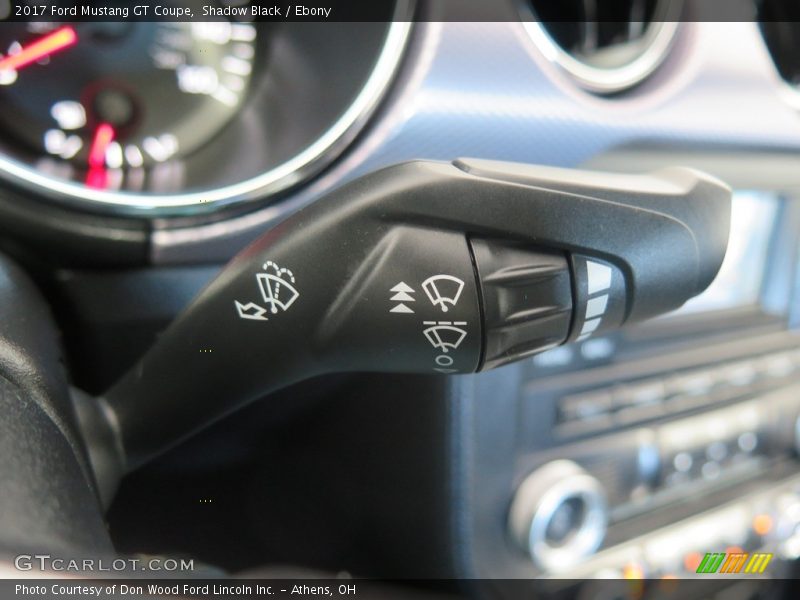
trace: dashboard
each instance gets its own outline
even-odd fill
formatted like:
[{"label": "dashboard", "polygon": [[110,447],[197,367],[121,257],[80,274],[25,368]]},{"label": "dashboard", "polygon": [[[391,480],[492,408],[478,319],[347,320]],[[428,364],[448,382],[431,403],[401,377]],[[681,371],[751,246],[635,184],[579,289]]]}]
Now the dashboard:
[{"label": "dashboard", "polygon": [[[330,24],[323,36],[317,24],[292,24],[265,34],[272,51],[258,54],[261,62],[248,77],[248,95],[234,115],[222,116],[212,143],[186,155],[138,170],[126,162],[117,168],[119,140],[109,142],[112,167],[105,166],[105,189],[85,185],[87,154],[93,126],[84,125],[77,137],[85,147],[70,161],[46,152],[44,139],[26,142],[18,135],[7,141],[1,172],[12,192],[28,193],[28,203],[5,208],[35,234],[58,233],[58,253],[72,255],[72,231],[80,226],[95,245],[121,260],[126,247],[133,259],[165,263],[226,260],[267,225],[313,200],[326,190],[379,167],[416,158],[450,160],[457,147],[458,154],[563,166],[589,164],[592,158],[635,144],[679,152],[734,146],[742,151],[760,147],[781,154],[796,144],[796,122],[791,89],[779,75],[756,22],[682,22],[675,29],[656,71],[623,92],[601,94],[588,90],[557,62],[521,20],[515,3],[501,3],[490,16],[499,22],[455,22],[485,16],[467,3],[457,7],[445,3],[415,8],[426,22],[396,22],[394,26]],[[62,90],[50,90],[29,133],[56,124],[50,113]],[[738,86],[735,103],[708,83],[710,76],[722,86]],[[199,102],[205,93],[185,93],[169,83],[166,94]],[[49,138],[65,140],[69,137],[56,126]],[[351,66],[332,70],[322,59]],[[292,85],[282,85],[288,74],[280,69],[292,69]],[[326,89],[324,107],[314,104],[322,98],[319,89]],[[59,205],[78,209],[69,211],[47,210]],[[304,65],[295,65],[302,46]],[[756,116],[742,121],[739,110]],[[121,243],[104,244],[112,236]],[[260,150],[242,153],[243,146]]]},{"label": "dashboard", "polygon": [[[468,157],[618,172],[643,172],[675,164],[706,170],[735,188],[727,258],[712,286],[677,311],[633,328],[560,347],[490,373],[452,377],[365,374],[315,379],[233,416],[129,477],[108,515],[113,538],[123,552],[184,552],[233,571],[286,562],[374,576],[455,579],[470,594],[549,589],[566,597],[609,598],[585,582],[598,578],[684,578],[698,574],[705,553],[769,553],[775,578],[789,577],[800,554],[800,372],[798,260],[800,249],[800,95],[790,50],[800,33],[773,17],[792,10],[785,1],[730,2],[753,19],[704,21],[700,2],[648,2],[617,2],[590,27],[572,27],[568,18],[584,3],[422,1],[399,0],[383,23],[0,23],[0,247],[30,267],[55,307],[76,387],[95,394],[107,388],[235,254],[272,226],[360,175],[407,160]],[[221,508],[186,509],[187,498],[210,492]],[[178,483],[144,514],[138,509],[167,479]],[[239,532],[244,538],[234,551],[222,531]]]}]

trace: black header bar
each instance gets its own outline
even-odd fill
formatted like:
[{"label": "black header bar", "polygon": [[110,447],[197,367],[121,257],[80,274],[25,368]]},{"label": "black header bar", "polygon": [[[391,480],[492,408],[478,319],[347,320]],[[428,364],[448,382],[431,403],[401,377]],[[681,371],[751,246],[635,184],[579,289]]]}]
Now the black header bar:
[{"label": "black header bar", "polygon": [[[574,22],[582,10],[580,0],[466,0],[136,0],[127,1],[113,0],[0,0],[0,22],[28,22],[35,21],[80,22],[106,21],[195,22],[222,20],[249,22],[376,22],[399,21],[511,21],[534,18],[538,1],[545,2],[546,21]],[[793,0],[661,0],[656,5],[653,21],[800,21],[800,4]],[[635,0],[617,0],[613,10],[600,11],[589,20],[595,22],[636,21]]]}]

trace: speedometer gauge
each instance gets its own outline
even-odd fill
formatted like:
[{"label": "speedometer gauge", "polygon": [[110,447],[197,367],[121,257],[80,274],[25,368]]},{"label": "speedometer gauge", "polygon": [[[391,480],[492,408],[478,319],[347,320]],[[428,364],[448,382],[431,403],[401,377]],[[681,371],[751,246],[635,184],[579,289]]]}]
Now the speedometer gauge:
[{"label": "speedometer gauge", "polygon": [[147,170],[161,163],[187,156],[210,141],[238,111],[247,92],[253,68],[257,30],[253,24],[221,22],[205,23],[168,23],[97,22],[69,24],[32,23],[0,27],[0,49],[5,54],[0,60],[0,127],[36,153],[67,164],[69,169],[83,176],[88,186],[103,189],[120,187],[132,170]]}]

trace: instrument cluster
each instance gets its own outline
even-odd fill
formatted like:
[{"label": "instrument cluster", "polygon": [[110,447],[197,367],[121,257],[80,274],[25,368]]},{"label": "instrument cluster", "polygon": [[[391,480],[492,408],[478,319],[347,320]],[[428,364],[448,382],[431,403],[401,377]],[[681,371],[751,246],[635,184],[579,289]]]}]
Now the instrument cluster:
[{"label": "instrument cluster", "polygon": [[390,20],[380,23],[264,23],[230,20],[203,22],[33,22],[0,24],[0,179],[34,194],[95,211],[140,214],[191,213],[243,201],[264,200],[310,177],[336,157],[359,130],[384,93],[399,63],[410,26],[408,22]]}]

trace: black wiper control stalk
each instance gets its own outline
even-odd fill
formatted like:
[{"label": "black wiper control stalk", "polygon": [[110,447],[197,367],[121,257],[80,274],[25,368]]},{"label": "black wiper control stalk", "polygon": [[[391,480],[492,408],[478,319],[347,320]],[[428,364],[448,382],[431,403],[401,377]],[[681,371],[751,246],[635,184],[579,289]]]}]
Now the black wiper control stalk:
[{"label": "black wiper control stalk", "polygon": [[727,247],[731,192],[723,183],[691,169],[672,168],[645,175],[608,174],[463,159],[454,163],[414,162],[387,168],[351,183],[282,222],[237,256],[173,323],[134,368],[100,399],[115,429],[125,468],[131,469],[226,414],[274,390],[318,374],[347,371],[385,371],[448,374],[486,370],[565,343],[583,339],[671,311],[706,288],[716,276]]}]

